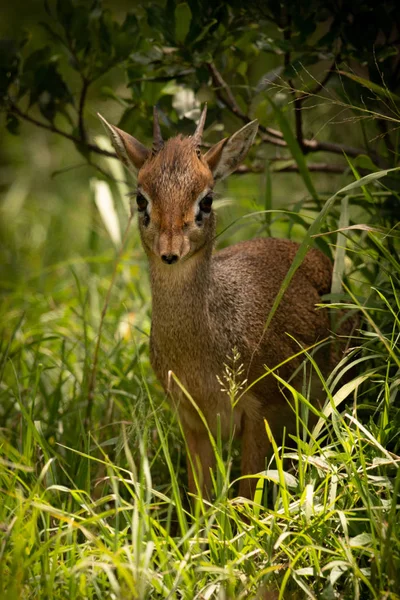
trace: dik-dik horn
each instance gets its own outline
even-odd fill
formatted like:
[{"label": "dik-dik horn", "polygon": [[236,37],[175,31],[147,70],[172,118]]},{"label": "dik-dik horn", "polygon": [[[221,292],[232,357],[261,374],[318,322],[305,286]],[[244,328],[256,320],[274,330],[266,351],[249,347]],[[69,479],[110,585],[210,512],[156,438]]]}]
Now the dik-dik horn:
[{"label": "dik-dik horn", "polygon": [[[188,463],[189,491],[196,493],[194,469],[205,495],[210,495],[211,481],[210,471],[214,464],[214,455],[208,433],[198,412],[202,413],[212,434],[216,437],[218,417],[223,436],[229,436],[232,428],[241,439],[242,476],[263,471],[269,446],[264,419],[269,425],[278,443],[285,427],[287,434],[295,430],[295,418],[293,410],[273,374],[264,377],[246,393],[234,407],[218,381],[234,348],[239,352],[250,384],[264,374],[266,367],[272,368],[330,335],[327,311],[315,308],[323,295],[330,291],[331,261],[317,249],[310,250],[294,276],[267,330],[264,326],[276,296],[298,249],[298,245],[288,240],[265,238],[242,242],[213,254],[216,220],[212,205],[215,183],[233,172],[246,155],[257,133],[257,121],[252,121],[231,136],[220,141],[205,153],[200,150],[206,113],[204,108],[195,133],[188,137],[179,136],[163,141],[156,110],[154,114],[154,141],[150,150],[129,134],[108,123],[102,118],[118,156],[125,165],[137,171],[137,204],[140,235],[149,262],[152,297],[152,321],[150,341],[151,364],[176,408],[186,437],[189,452]],[[292,377],[292,386],[300,386],[300,376],[293,376],[300,363],[294,358],[279,368],[279,375],[286,380]],[[241,479],[239,494],[249,497],[253,495],[256,478]],[[169,377],[171,370],[195,400],[198,411]],[[316,355],[322,370],[330,363],[329,346],[325,345]]]}]

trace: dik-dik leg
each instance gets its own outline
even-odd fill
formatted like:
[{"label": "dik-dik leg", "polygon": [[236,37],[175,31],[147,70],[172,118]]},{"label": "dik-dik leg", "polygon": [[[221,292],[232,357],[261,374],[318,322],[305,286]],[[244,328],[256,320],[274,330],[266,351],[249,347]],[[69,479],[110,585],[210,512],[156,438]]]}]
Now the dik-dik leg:
[{"label": "dik-dik leg", "polygon": [[206,429],[202,427],[200,431],[195,431],[182,421],[183,430],[186,440],[188,452],[187,461],[189,492],[197,496],[198,491],[195,480],[193,469],[195,469],[196,477],[199,484],[202,495],[205,499],[211,499],[212,493],[212,480],[210,471],[215,465],[215,455]]},{"label": "dik-dik leg", "polygon": [[[252,415],[252,419],[248,415],[244,415],[242,424],[241,449],[242,454],[241,467],[241,476],[258,473],[265,470],[265,459],[270,448],[270,443],[267,436],[263,415]],[[258,480],[256,476],[248,479],[241,479],[239,486],[239,495],[250,499],[254,498]]]}]

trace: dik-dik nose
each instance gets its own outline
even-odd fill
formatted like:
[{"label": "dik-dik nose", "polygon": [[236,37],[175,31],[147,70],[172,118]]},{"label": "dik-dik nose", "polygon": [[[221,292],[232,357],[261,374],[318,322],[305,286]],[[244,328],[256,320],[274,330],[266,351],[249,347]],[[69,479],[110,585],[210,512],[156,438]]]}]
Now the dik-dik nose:
[{"label": "dik-dik nose", "polygon": [[167,263],[168,264],[173,264],[177,262],[179,257],[178,256],[177,254],[162,254],[161,258],[163,262]]}]

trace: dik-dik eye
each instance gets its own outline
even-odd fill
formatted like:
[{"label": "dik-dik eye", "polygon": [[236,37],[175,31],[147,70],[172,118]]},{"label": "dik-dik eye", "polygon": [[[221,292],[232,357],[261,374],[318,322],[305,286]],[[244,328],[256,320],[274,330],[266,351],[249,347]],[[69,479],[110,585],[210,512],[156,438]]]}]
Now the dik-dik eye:
[{"label": "dik-dik eye", "polygon": [[200,201],[199,206],[200,210],[207,214],[211,212],[212,205],[213,201],[213,197],[212,193],[209,193]]},{"label": "dik-dik eye", "polygon": [[210,215],[211,211],[213,199],[213,194],[214,193],[210,192],[201,199],[198,205],[198,210],[195,219],[197,225],[200,226],[202,225],[204,215]]},{"label": "dik-dik eye", "polygon": [[148,205],[148,202],[144,195],[139,192],[138,191],[136,199],[139,213],[140,212],[145,212]]}]

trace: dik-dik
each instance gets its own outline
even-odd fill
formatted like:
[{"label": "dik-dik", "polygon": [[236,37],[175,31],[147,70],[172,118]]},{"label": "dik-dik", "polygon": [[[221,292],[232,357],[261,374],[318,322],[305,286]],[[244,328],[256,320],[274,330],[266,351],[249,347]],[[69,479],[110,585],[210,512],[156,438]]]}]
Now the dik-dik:
[{"label": "dik-dik", "polygon": [[[152,298],[152,321],[150,341],[151,365],[177,409],[189,450],[188,465],[189,491],[196,493],[194,469],[206,497],[212,491],[210,470],[214,464],[214,455],[208,433],[197,410],[169,376],[171,370],[190,394],[204,417],[213,436],[217,435],[218,414],[222,436],[230,436],[231,426],[241,439],[241,464],[242,476],[264,471],[269,445],[264,419],[268,422],[278,442],[285,427],[287,434],[294,431],[295,415],[276,378],[271,374],[263,378],[244,395],[234,408],[218,380],[234,348],[239,351],[250,384],[265,373],[265,367],[272,368],[330,335],[327,311],[315,308],[331,287],[331,263],[327,257],[315,249],[310,250],[294,276],[267,330],[265,326],[270,309],[298,249],[297,243],[281,239],[258,239],[242,242],[214,253],[216,218],[212,207],[215,183],[234,171],[247,153],[257,133],[258,121],[250,122],[230,137],[223,139],[203,154],[200,147],[207,112],[204,108],[194,135],[187,137],[179,136],[163,141],[156,111],[154,115],[154,139],[152,148],[148,149],[132,136],[103,120],[118,156],[125,165],[137,171],[137,207],[141,240],[149,261]],[[255,488],[256,478],[241,479],[239,494],[251,498]],[[279,369],[280,378],[289,379],[299,365],[299,359],[289,361]],[[329,364],[329,348],[320,350],[320,365]],[[293,384],[300,386],[298,375]]]}]

